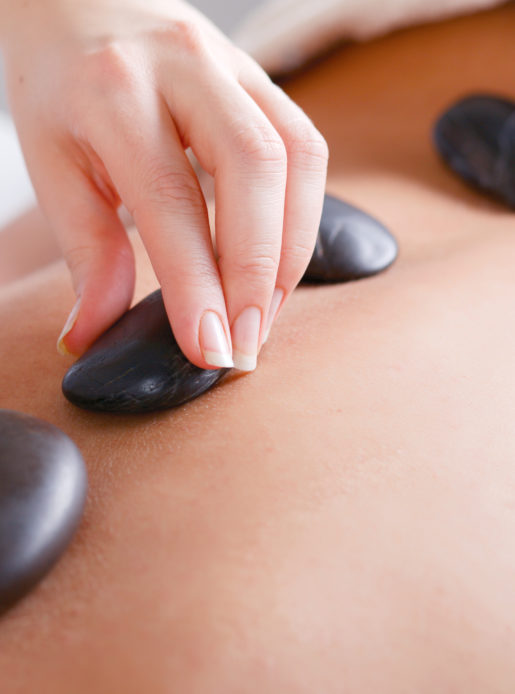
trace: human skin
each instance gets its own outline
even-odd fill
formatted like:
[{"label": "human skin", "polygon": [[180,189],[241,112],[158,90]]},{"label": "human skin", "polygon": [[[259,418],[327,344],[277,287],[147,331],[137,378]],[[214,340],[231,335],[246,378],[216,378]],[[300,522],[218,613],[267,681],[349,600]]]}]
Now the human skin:
[{"label": "human skin", "polygon": [[[0,669],[3,693],[81,694],[85,693],[290,694],[511,693],[515,690],[515,442],[512,432],[515,419],[515,233],[513,213],[469,190],[442,167],[430,143],[430,127],[441,110],[463,93],[487,89],[514,97],[514,5],[491,13],[400,33],[366,45],[345,48],[287,86],[328,138],[333,153],[328,189],[379,216],[400,239],[400,260],[382,276],[346,285],[299,288],[285,307],[252,375],[234,376],[198,400],[172,412],[138,417],[96,415],[75,409],[60,395],[60,381],[68,364],[55,357],[53,336],[71,297],[64,266],[58,265],[4,289],[0,295],[2,405],[47,419],[71,435],[84,453],[90,476],[90,493],[83,524],[72,546],[48,578],[0,622]],[[136,237],[140,298],[157,285]]]},{"label": "human skin", "polygon": [[[243,370],[252,370],[269,325],[303,274],[314,247],[325,187],[328,152],[324,139],[305,115],[250,57],[235,47],[209,20],[182,0],[0,0],[0,44],[4,52],[10,102],[27,164],[41,206],[57,236],[72,275],[77,301],[74,321],[67,322],[59,341],[60,350],[79,354],[127,309],[134,291],[134,263],[131,247],[117,211],[122,201],[131,213],[161,284],[167,312],[182,352],[200,367],[234,365]],[[211,241],[206,205],[187,150],[191,149],[203,169],[215,178],[217,258]]]},{"label": "human skin", "polygon": [[0,287],[27,275],[54,261],[60,257],[60,250],[42,212],[37,208],[32,208],[0,229]]}]

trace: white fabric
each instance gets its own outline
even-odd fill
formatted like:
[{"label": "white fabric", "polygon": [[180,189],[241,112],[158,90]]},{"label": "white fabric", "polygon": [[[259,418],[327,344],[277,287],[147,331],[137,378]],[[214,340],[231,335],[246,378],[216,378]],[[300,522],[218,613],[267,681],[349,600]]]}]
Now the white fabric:
[{"label": "white fabric", "polygon": [[5,113],[0,112],[0,229],[5,226],[19,215],[35,204],[35,196],[26,168],[13,123]]},{"label": "white fabric", "polygon": [[361,40],[368,39],[406,25],[425,22],[503,4],[507,0],[267,0],[252,13],[234,33],[232,38],[240,47],[250,54],[270,73],[280,73],[296,68],[325,47],[342,38]]}]

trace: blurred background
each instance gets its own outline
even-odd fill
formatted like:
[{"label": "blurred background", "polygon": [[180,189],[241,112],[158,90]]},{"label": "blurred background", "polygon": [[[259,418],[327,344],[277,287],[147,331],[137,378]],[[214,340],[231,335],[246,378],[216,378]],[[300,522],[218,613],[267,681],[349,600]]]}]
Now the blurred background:
[{"label": "blurred background", "polygon": [[[226,33],[230,33],[240,22],[250,9],[260,4],[260,0],[190,0],[190,4],[196,7],[200,10],[213,21]],[[5,91],[5,84],[3,72],[3,68],[0,56],[0,109],[7,110],[7,103]]]}]

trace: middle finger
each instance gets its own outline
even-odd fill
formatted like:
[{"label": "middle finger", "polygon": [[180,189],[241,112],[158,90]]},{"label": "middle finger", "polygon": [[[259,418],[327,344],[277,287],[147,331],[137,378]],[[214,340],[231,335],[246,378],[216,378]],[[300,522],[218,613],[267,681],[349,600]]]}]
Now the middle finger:
[{"label": "middle finger", "polygon": [[255,369],[257,355],[264,336],[267,315],[274,290],[281,251],[287,171],[287,153],[282,139],[261,109],[232,76],[213,65],[204,64],[191,79],[196,79],[195,90],[175,89],[170,83],[164,93],[172,115],[203,168],[215,177],[215,230],[220,270],[231,331],[234,367],[247,371]]}]

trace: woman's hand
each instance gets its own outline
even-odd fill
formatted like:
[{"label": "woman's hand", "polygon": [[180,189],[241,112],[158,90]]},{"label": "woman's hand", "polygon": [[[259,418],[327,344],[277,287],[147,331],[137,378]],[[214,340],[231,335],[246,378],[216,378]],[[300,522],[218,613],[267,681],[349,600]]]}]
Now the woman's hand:
[{"label": "woman's hand", "polygon": [[[4,41],[11,104],[31,176],[41,204],[56,232],[73,277],[78,302],[60,338],[61,349],[79,354],[128,308],[134,290],[134,263],[131,248],[116,210],[123,201],[133,216],[159,280],[173,331],[184,354],[199,367],[235,366],[248,371],[255,367],[257,353],[277,312],[300,279],[313,252],[323,199],[328,155],[326,143],[302,111],[271,81],[258,65],[228,41],[207,19],[185,3],[169,0],[29,0],[13,12],[10,0],[10,25]],[[214,255],[204,197],[185,150],[190,146],[201,165],[215,179],[216,241],[218,260]]]}]

